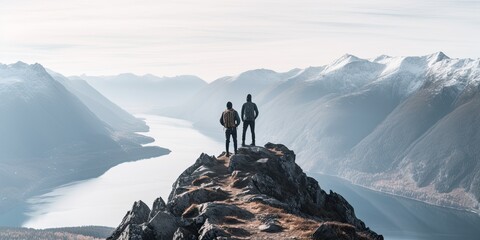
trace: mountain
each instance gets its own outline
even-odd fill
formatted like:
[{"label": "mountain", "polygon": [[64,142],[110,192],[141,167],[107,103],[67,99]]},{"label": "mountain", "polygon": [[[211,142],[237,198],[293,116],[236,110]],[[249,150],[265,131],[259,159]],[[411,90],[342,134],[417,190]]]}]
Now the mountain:
[{"label": "mountain", "polygon": [[123,162],[166,154],[168,150],[156,147],[142,147],[139,142],[146,141],[145,139],[121,132],[98,118],[78,97],[57,81],[39,64],[30,65],[20,62],[10,65],[0,65],[0,133],[0,194],[3,198],[0,202],[0,214],[16,210],[11,206],[16,206],[33,194],[42,192],[47,189],[74,181],[98,176],[111,167]]},{"label": "mountain", "polygon": [[[289,78],[298,73],[300,69],[294,69],[285,73],[277,73],[271,70],[263,69],[257,69],[242,73],[236,76],[223,77],[209,84],[202,89],[183,105],[179,107],[169,108],[164,108],[155,112],[158,114],[177,117],[192,120],[197,128],[206,134],[210,135],[221,127],[217,124],[221,114],[221,110],[226,108],[226,103],[229,101],[233,102],[233,108],[238,110],[242,107],[238,104],[244,102],[246,97],[246,93],[250,93],[254,96],[264,91],[267,91],[285,82]],[[220,135],[216,135],[218,138]]]},{"label": "mountain", "polygon": [[239,153],[227,158],[224,153],[217,158],[206,154],[201,154],[194,164],[185,170],[175,182],[167,203],[160,197],[155,201],[151,210],[143,201],[136,201],[131,210],[127,213],[118,227],[108,239],[259,239],[383,239],[382,235],[377,234],[365,226],[364,222],[356,218],[353,207],[340,195],[331,191],[327,193],[321,189],[316,180],[307,176],[295,162],[295,153],[283,145],[267,143],[264,147],[239,148]]},{"label": "mountain", "polygon": [[140,119],[136,118],[112,102],[87,83],[86,81],[80,78],[74,78],[70,79],[60,74],[50,70],[46,70],[55,80],[59,82],[69,91],[77,97],[100,119],[118,131],[135,132],[145,132],[149,129],[145,122]]},{"label": "mountain", "polygon": [[[388,192],[405,192],[408,197],[412,197],[436,204],[457,207],[467,207],[476,211],[480,209],[478,201],[480,197],[480,153],[475,146],[480,143],[480,135],[474,126],[478,123],[480,115],[477,110],[479,102],[480,61],[467,59],[444,59],[436,62],[427,71],[419,88],[393,110],[385,120],[353,149],[350,159],[352,164],[362,172],[370,171],[377,174],[374,178],[354,172],[345,174],[354,180],[365,183]],[[361,149],[366,146],[377,146],[369,150]]]},{"label": "mountain", "polygon": [[298,150],[298,162],[305,169],[343,177],[363,186],[444,206],[456,207],[476,211],[480,210],[480,155],[477,149],[480,138],[475,126],[480,123],[477,109],[480,78],[480,59],[452,59],[441,52],[424,56],[392,57],[383,55],[373,59],[364,59],[347,54],[325,66],[296,69],[286,73],[278,73],[268,70],[253,70],[240,75],[248,76],[250,72],[259,72],[251,78],[226,77],[216,80],[205,87],[185,105],[178,107],[183,113],[165,111],[160,113],[189,119],[200,129],[207,129],[210,135],[221,140],[223,136],[218,120],[227,101],[232,101],[235,109],[239,110],[247,94],[251,93],[261,112],[256,123],[257,142],[264,142],[269,139],[282,142]]},{"label": "mountain", "polygon": [[191,97],[203,87],[206,85],[205,81],[195,76],[188,75],[184,75],[172,77],[159,77],[149,74],[140,76],[129,73],[125,73],[114,76],[88,76],[84,75],[77,77],[71,77],[71,79],[83,79],[108,98],[125,109],[135,112],[146,112],[151,111],[157,108],[164,108],[178,105]]}]

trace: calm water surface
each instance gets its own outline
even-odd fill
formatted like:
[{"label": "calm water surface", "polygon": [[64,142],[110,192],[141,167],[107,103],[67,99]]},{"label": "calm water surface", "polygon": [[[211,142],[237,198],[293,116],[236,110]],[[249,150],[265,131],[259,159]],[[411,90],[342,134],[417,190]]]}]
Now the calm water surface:
[{"label": "calm water surface", "polygon": [[160,196],[166,201],[170,192],[173,183],[179,175],[199,157],[202,152],[212,155],[220,153],[223,149],[223,145],[196,131],[188,121],[149,115],[140,115],[150,127],[150,133],[144,134],[155,138],[155,142],[151,144],[170,149],[172,153],[155,158],[120,164],[110,169],[100,177],[63,186],[49,193],[28,200],[31,206],[30,219],[22,226],[36,228],[43,228],[67,226],[97,225],[114,227],[118,225],[126,212],[130,210],[134,201],[141,200],[151,207],[153,200]]}]

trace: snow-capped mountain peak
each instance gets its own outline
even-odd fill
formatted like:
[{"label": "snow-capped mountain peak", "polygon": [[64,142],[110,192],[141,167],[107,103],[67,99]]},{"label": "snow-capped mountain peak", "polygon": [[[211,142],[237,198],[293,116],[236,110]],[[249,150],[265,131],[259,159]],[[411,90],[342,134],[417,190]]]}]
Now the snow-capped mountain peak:
[{"label": "snow-capped mountain peak", "polygon": [[386,55],[381,55],[379,56],[378,56],[370,60],[370,61],[380,63],[384,63],[385,61],[389,61],[387,60],[393,57]]},{"label": "snow-capped mountain peak", "polygon": [[[32,99],[36,95],[48,95],[57,88],[62,87],[50,76],[42,65],[37,63],[31,65],[20,61],[16,63],[7,65],[0,64],[0,93],[4,94],[9,99],[15,97],[21,98],[25,100]],[[20,93],[22,94],[14,95],[10,93]]]},{"label": "snow-capped mountain peak", "polygon": [[378,57],[373,61],[383,64],[386,66],[381,75],[386,75],[401,71],[406,72],[412,73],[417,75],[425,73],[431,66],[441,61],[451,59],[442,52],[437,52],[432,54],[424,56],[409,56],[391,57],[383,55]]},{"label": "snow-capped mountain peak", "polygon": [[341,68],[350,63],[358,61],[366,61],[363,59],[361,59],[353,55],[349,54],[346,54],[341,57],[325,67],[324,72],[325,73],[327,73],[332,72]]},{"label": "snow-capped mountain peak", "polygon": [[442,61],[446,59],[451,59],[448,56],[441,51],[428,55],[427,54],[427,58],[429,59],[430,66],[431,65],[437,62]]}]

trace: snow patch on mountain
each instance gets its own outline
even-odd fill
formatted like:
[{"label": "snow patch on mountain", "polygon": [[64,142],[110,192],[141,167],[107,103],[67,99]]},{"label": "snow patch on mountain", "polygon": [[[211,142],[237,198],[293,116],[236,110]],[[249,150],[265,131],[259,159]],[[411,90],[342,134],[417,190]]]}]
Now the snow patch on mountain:
[{"label": "snow patch on mountain", "polygon": [[[26,101],[33,98],[35,94],[47,94],[53,90],[51,89],[57,87],[51,78],[43,67],[39,64],[35,64],[31,66],[25,63],[21,62],[16,62],[18,63],[8,65],[0,64],[0,90],[3,94],[7,94],[10,92],[21,91],[23,94],[17,96],[22,98]],[[26,88],[25,84],[29,84]]]},{"label": "snow patch on mountain", "polygon": [[463,91],[467,85],[472,85],[477,86],[480,81],[480,59],[472,60],[474,59],[446,59],[445,61],[441,61],[434,64],[432,64],[431,68],[428,74],[432,76],[439,81],[443,81],[438,86],[439,89],[443,86],[447,87],[451,86],[455,86],[459,91]]},{"label": "snow patch on mountain", "polygon": [[329,65],[326,66],[323,72],[326,74],[337,70],[353,62],[360,61],[364,60],[349,54],[346,54],[344,55]]}]

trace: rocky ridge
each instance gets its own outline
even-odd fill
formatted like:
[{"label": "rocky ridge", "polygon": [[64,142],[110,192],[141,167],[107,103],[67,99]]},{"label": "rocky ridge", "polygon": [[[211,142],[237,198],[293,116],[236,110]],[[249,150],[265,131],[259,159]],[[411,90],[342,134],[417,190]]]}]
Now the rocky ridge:
[{"label": "rocky ridge", "polygon": [[134,239],[138,240],[157,239],[384,239],[370,229],[356,217],[352,206],[340,195],[331,191],[327,194],[313,178],[307,176],[295,162],[295,153],[283,145],[269,143],[262,147],[252,147],[240,148],[237,154],[227,158],[224,153],[218,157],[202,154],[193,165],[184,171],[175,182],[167,203],[161,197],[155,200],[151,209],[141,201],[135,202],[131,210],[127,213],[118,227],[108,239]]}]

